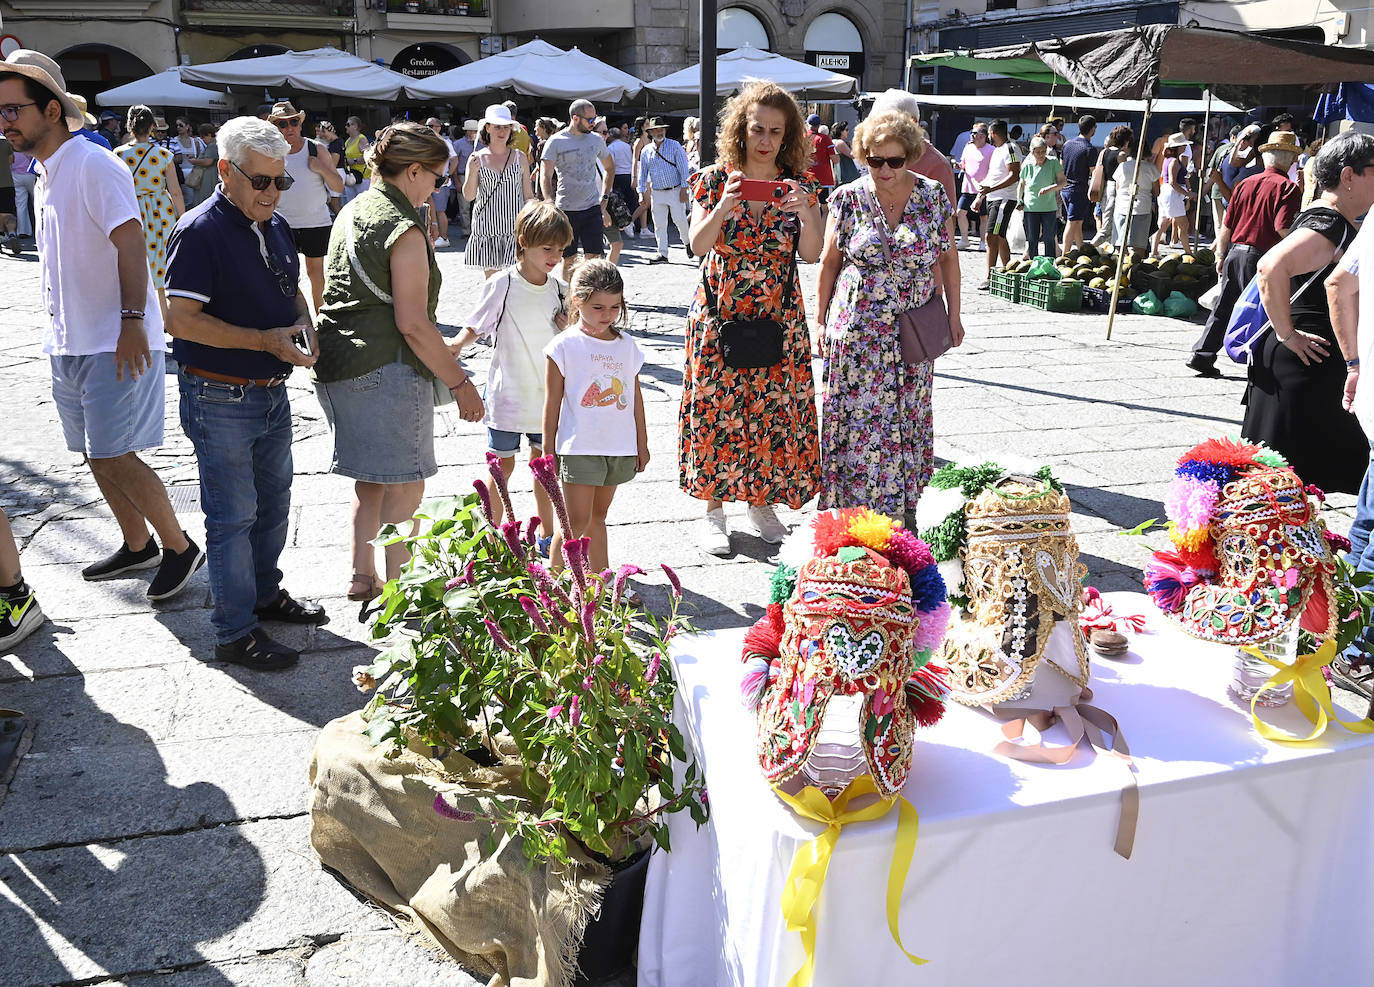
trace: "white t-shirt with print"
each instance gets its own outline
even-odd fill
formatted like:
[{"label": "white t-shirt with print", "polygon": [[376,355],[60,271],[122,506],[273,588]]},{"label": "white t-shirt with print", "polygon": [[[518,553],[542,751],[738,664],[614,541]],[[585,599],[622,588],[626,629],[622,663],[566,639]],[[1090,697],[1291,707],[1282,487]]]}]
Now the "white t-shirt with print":
[{"label": "white t-shirt with print", "polygon": [[638,454],[635,416],[637,375],[644,362],[644,355],[633,339],[624,333],[609,340],[596,339],[573,325],[559,335],[543,350],[564,375],[564,393],[559,418],[556,453],[563,455],[625,456]]},{"label": "white t-shirt with print", "polygon": [[[1023,156],[1014,142],[1008,140],[994,150],[989,160],[987,172],[980,184],[984,189],[989,188],[1007,180],[1011,174],[1011,164],[1020,162]],[[986,193],[985,200],[1014,200],[1017,196],[1018,184],[1014,182],[1007,187]]]},{"label": "white t-shirt with print", "polygon": [[473,313],[467,322],[482,338],[494,339],[494,350],[489,368],[484,398],[486,409],[484,421],[487,427],[502,431],[529,434],[541,432],[546,388],[545,348],[559,332],[553,319],[561,309],[566,290],[558,279],[550,275],[543,286],[532,284],[520,274],[518,263],[486,280]]},{"label": "white t-shirt with print", "polygon": [[[1139,183],[1132,209],[1132,216],[1150,215],[1153,201],[1152,185],[1162,179],[1161,171],[1149,159],[1141,165]],[[1124,215],[1130,202],[1132,183],[1136,164],[1136,158],[1120,162],[1114,176],[1116,187],[1116,196],[1114,210],[1118,213]]]}]

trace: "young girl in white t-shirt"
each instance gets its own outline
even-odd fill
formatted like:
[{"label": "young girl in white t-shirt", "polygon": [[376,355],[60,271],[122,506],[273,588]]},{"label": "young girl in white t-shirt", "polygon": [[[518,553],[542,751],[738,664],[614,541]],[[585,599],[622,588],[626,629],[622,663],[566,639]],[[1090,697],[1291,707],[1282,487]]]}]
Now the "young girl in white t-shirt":
[{"label": "young girl in white t-shirt", "polygon": [[[484,396],[489,450],[499,456],[505,476],[511,477],[522,434],[528,441],[530,459],[542,456],[545,443],[540,432],[545,411],[545,348],[566,322],[563,283],[551,274],[562,262],[563,249],[572,241],[573,231],[564,213],[548,202],[532,201],[519,212],[515,226],[517,263],[486,280],[467,326],[449,347],[457,355],[478,336],[495,341]],[[540,521],[540,550],[547,550],[555,522],[552,505],[542,486],[535,482],[534,493]],[[492,498],[493,522],[499,526],[504,516],[501,499]]]},{"label": "young girl in white t-shirt", "polygon": [[[605,260],[592,260],[577,268],[569,287],[570,326],[546,346],[546,391],[542,434],[558,458],[558,468],[573,537],[590,537],[589,563],[593,571],[600,572],[608,568],[606,517],[617,486],[644,470],[649,460],[644,408],[637,375],[645,360],[635,341],[620,330],[627,323],[623,281],[617,268]],[[561,565],[562,532],[556,533],[549,556],[555,566]]]}]

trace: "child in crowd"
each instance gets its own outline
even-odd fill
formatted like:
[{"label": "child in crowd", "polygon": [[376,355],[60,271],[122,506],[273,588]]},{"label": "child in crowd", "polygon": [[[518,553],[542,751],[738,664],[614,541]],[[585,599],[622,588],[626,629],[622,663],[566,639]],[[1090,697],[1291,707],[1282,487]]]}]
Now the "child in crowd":
[{"label": "child in crowd", "polygon": [[[501,457],[502,470],[511,477],[522,434],[528,441],[530,458],[542,456],[544,444],[540,431],[545,413],[545,349],[566,323],[564,289],[552,272],[561,265],[563,249],[572,241],[573,232],[567,217],[550,202],[531,201],[520,210],[514,227],[517,263],[486,280],[468,324],[449,347],[457,355],[477,337],[495,340],[484,396],[489,450]],[[540,523],[541,550],[547,550],[555,519],[552,506],[542,487],[535,483],[534,492]],[[495,523],[501,524],[503,507],[499,497],[492,502]]]},{"label": "child in crowd", "polygon": [[[637,375],[645,360],[637,344],[619,328],[627,323],[623,279],[615,266],[599,258],[577,267],[569,286],[570,316],[575,322],[546,346],[547,368],[543,434],[558,457],[558,468],[573,536],[590,538],[589,560],[592,571],[601,572],[608,568],[606,517],[617,487],[644,470],[649,460],[644,408]],[[550,557],[555,568],[561,565],[562,532],[554,535]]]}]

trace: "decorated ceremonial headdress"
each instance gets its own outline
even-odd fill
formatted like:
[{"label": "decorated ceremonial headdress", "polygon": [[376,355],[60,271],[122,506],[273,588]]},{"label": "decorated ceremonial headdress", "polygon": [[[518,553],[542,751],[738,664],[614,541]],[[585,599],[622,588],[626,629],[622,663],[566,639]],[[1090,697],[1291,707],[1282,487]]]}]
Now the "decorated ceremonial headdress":
[{"label": "decorated ceremonial headdress", "polygon": [[918,520],[950,588],[950,598],[959,608],[937,657],[949,667],[951,698],[964,704],[1049,710],[1074,705],[1089,676],[1089,661],[1078,623],[1084,568],[1079,562],[1077,543],[1070,529],[1070,501],[1047,467],[1028,475],[1013,475],[994,462],[968,467],[951,464],[936,472],[918,510]]},{"label": "decorated ceremonial headdress", "polygon": [[784,543],[767,612],[746,635],[742,658],[746,666],[742,686],[746,707],[757,710],[757,755],[768,781],[791,794],[811,784],[833,799],[855,778],[870,774],[880,795],[891,798],[901,790],[910,769],[914,726],[935,724],[944,712],[945,670],[930,661],[942,638],[949,611],[945,588],[928,547],[896,521],[865,508],[820,512]]},{"label": "decorated ceremonial headdress", "polygon": [[1312,499],[1324,496],[1314,487],[1306,488],[1281,455],[1263,446],[1212,438],[1181,455],[1164,502],[1173,551],[1155,552],[1145,571],[1145,588],[1157,606],[1186,632],[1203,640],[1240,645],[1261,643],[1278,636],[1299,619],[1302,628],[1324,638],[1335,633],[1337,626],[1333,578],[1336,568],[1327,531]]}]

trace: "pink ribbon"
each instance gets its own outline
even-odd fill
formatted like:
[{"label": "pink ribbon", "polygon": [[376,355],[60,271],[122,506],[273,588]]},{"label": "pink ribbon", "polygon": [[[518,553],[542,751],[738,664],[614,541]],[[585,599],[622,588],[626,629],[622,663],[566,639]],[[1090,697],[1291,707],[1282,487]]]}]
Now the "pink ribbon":
[{"label": "pink ribbon", "polygon": [[1112,607],[1099,596],[1090,598],[1083,606],[1079,619],[1081,629],[1086,633],[1096,630],[1144,632],[1146,621],[1144,614],[1115,614]]}]

